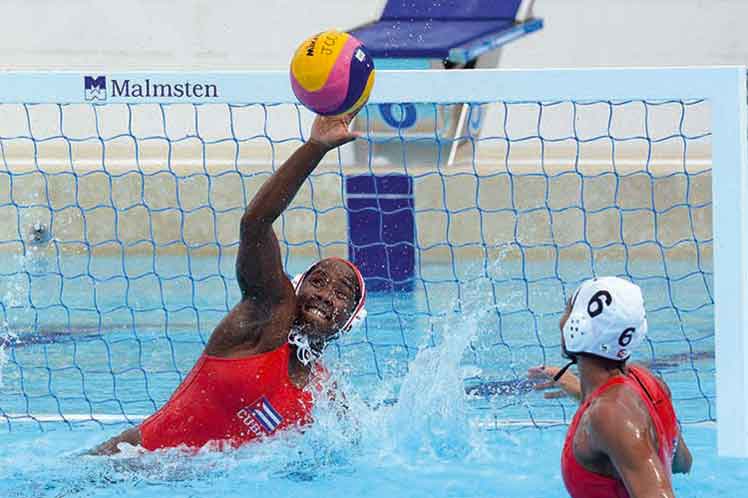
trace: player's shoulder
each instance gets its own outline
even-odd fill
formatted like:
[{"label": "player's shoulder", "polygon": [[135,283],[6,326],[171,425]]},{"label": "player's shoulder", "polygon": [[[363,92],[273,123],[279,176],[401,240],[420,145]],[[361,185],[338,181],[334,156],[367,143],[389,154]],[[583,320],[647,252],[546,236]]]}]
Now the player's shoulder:
[{"label": "player's shoulder", "polygon": [[592,400],[585,414],[588,422],[594,431],[603,434],[613,431],[620,431],[623,426],[633,427],[649,425],[650,417],[644,401],[635,389],[625,383],[621,383],[610,387]]},{"label": "player's shoulder", "polygon": [[613,414],[615,411],[628,406],[636,401],[639,397],[635,391],[625,383],[619,383],[606,389],[594,398],[590,403],[587,412],[594,417],[602,417]]},{"label": "player's shoulder", "polygon": [[633,388],[625,382],[611,387],[593,401],[584,415],[586,419],[586,425],[590,438],[590,447],[606,454],[626,452],[645,447],[652,434],[652,420],[645,402]]}]

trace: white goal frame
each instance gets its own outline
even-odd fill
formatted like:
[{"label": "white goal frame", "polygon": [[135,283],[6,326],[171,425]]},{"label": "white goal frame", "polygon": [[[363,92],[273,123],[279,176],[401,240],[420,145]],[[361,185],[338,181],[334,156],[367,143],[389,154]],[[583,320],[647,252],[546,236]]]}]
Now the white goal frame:
[{"label": "white goal frame", "polygon": [[[718,436],[718,454],[725,456],[748,457],[748,112],[745,67],[715,67],[711,68],[662,68],[531,70],[379,71],[371,103],[399,102],[476,103],[503,100],[521,101],[663,99],[708,99],[711,108],[714,259],[715,335]],[[271,72],[174,73],[89,73],[5,72],[0,75],[0,103],[84,103],[95,97],[96,92],[84,93],[84,78],[107,76],[107,103],[296,103],[286,71]],[[129,97],[112,95],[111,81],[126,79],[176,85],[189,81],[216,86],[215,95],[204,97]]]}]

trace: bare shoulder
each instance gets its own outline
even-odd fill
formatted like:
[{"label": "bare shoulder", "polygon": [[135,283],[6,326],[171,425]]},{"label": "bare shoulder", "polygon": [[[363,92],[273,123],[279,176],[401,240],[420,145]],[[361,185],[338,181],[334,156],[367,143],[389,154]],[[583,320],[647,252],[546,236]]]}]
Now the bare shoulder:
[{"label": "bare shoulder", "polygon": [[586,421],[589,425],[591,432],[603,442],[613,441],[626,434],[646,431],[650,425],[650,417],[645,403],[635,391],[623,383],[610,388],[593,400],[585,414]]},{"label": "bare shoulder", "polygon": [[295,295],[291,292],[288,297],[278,302],[271,302],[250,298],[241,301],[235,305],[213,331],[206,347],[205,353],[217,356],[226,356],[238,354],[253,354],[265,352],[275,349],[282,344],[292,325],[295,314]]}]

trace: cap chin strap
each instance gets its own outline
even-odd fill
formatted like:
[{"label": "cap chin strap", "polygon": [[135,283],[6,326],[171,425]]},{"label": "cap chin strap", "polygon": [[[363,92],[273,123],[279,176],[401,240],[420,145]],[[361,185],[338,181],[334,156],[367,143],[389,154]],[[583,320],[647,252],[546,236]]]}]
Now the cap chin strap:
[{"label": "cap chin strap", "polygon": [[569,362],[554,375],[553,380],[554,382],[558,382],[559,380],[566,372],[571,366],[577,363],[577,357],[573,356]]},{"label": "cap chin strap", "polygon": [[308,366],[318,361],[322,354],[326,341],[322,341],[322,344],[315,344],[310,340],[309,336],[303,333],[299,330],[295,328],[292,328],[288,336],[288,343],[296,347],[296,356],[298,361],[304,366]]},{"label": "cap chin strap", "polygon": [[340,332],[347,332],[359,328],[364,323],[368,313],[366,309],[361,306],[357,312],[354,310],[352,317],[349,319],[348,324],[341,328]]}]

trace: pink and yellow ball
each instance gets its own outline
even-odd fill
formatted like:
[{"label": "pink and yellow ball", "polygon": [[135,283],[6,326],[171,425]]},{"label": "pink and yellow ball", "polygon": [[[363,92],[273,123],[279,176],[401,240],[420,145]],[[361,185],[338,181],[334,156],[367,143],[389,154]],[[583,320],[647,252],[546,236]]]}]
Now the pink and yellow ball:
[{"label": "pink and yellow ball", "polygon": [[325,31],[307,39],[298,47],[291,62],[290,75],[293,91],[301,103],[314,112],[321,115],[338,115],[351,112],[361,107],[367,102],[374,83],[375,75],[373,60],[361,41],[347,33],[335,31]]}]

